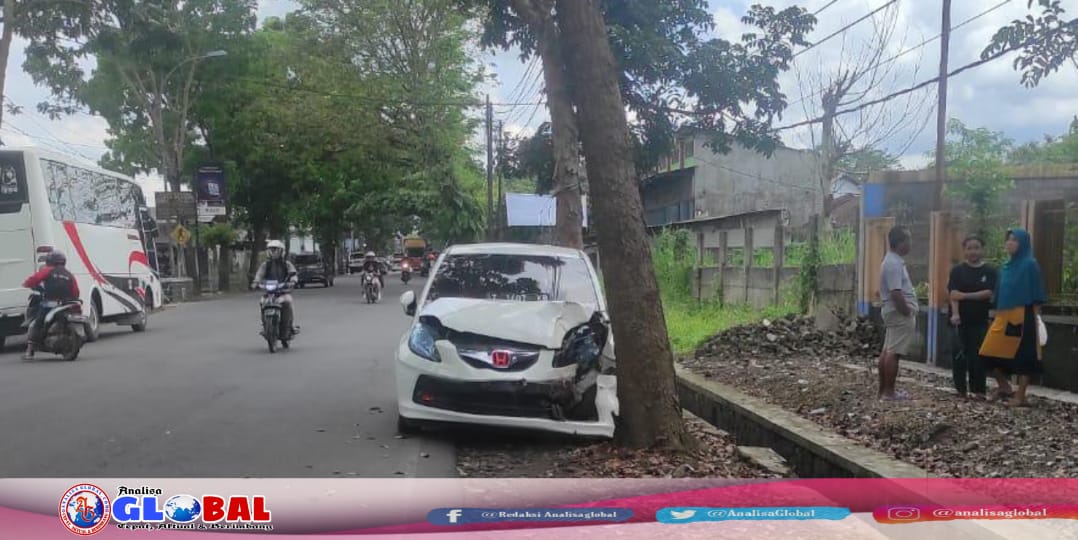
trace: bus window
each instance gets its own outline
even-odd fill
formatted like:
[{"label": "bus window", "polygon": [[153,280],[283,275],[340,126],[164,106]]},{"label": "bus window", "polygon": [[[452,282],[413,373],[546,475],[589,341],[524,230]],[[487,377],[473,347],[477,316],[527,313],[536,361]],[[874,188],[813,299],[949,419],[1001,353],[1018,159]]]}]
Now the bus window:
[{"label": "bus window", "polygon": [[100,173],[50,160],[42,160],[54,219],[116,228],[137,229],[139,203],[141,192],[137,185],[124,180]]},{"label": "bus window", "polygon": [[21,153],[13,152],[2,152],[0,156],[0,213],[15,213],[20,211],[23,205],[27,200],[27,193],[24,167]]}]

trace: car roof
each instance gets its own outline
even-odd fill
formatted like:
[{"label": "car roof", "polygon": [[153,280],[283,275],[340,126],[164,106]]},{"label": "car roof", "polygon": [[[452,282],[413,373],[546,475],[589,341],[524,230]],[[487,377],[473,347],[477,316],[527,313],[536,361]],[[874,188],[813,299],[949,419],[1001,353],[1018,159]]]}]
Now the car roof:
[{"label": "car roof", "polygon": [[533,255],[579,258],[583,256],[581,251],[573,248],[539,244],[507,243],[476,243],[450,246],[446,251],[447,255],[490,254],[519,255]]}]

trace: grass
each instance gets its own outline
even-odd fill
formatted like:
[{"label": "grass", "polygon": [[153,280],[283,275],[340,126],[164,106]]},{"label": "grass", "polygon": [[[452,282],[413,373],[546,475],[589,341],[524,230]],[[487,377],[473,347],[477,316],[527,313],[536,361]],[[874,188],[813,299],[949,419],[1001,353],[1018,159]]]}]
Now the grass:
[{"label": "grass", "polygon": [[734,326],[751,323],[766,318],[777,318],[797,310],[792,302],[787,302],[780,306],[773,306],[760,310],[745,306],[721,306],[717,301],[699,302],[692,296],[691,273],[696,255],[687,230],[662,232],[657,239],[654,256],[656,275],[660,289],[669,337],[676,355],[690,354],[696,347],[718,332]]},{"label": "grass", "polygon": [[720,306],[717,302],[697,304],[693,301],[687,302],[669,302],[664,300],[664,310],[672,347],[677,355],[691,354],[699,345],[717,333],[729,328],[759,321],[763,319],[776,319],[796,311],[795,307],[789,304],[768,307],[762,310],[755,309],[749,306]]}]

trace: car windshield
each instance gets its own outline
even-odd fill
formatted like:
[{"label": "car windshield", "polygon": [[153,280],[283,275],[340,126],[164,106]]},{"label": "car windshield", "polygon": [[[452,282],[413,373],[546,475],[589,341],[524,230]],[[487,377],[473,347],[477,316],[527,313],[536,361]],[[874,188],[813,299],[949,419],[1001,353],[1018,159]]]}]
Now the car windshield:
[{"label": "car windshield", "polygon": [[301,265],[310,265],[319,264],[321,261],[320,256],[316,255],[297,255],[294,259],[294,264]]},{"label": "car windshield", "polygon": [[526,255],[489,254],[448,255],[438,268],[426,301],[449,297],[520,301],[568,301],[597,306],[598,302],[590,271],[582,258]]}]

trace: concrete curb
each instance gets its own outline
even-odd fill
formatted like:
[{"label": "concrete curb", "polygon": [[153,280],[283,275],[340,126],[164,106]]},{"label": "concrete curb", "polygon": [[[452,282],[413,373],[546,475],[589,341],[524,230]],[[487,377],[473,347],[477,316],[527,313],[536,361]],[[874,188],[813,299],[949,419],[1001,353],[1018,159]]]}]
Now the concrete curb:
[{"label": "concrete curb", "polygon": [[860,445],[849,439],[827,431],[812,422],[782,408],[744,394],[733,388],[676,366],[678,390],[682,407],[708,422],[732,434],[741,445],[770,447],[784,457],[800,478],[872,477],[881,478],[927,478],[933,476],[925,470]]}]

